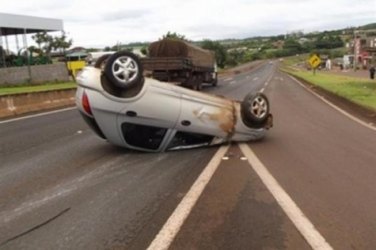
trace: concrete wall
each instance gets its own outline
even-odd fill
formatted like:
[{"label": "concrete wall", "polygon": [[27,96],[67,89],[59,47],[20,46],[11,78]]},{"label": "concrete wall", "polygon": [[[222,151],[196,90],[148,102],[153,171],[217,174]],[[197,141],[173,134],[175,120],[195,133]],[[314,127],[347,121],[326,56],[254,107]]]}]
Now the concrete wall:
[{"label": "concrete wall", "polygon": [[[31,70],[31,83],[38,83],[60,81],[69,81],[69,75],[65,63],[55,63],[57,64],[42,65],[38,65],[30,66]],[[29,82],[29,74],[27,65],[22,67],[0,68],[0,85],[16,85],[27,83]]]},{"label": "concrete wall", "polygon": [[59,108],[70,106],[73,106],[75,102],[75,95],[76,89],[71,89],[67,90],[62,90],[41,92],[33,93],[12,95],[0,96],[0,118],[4,118],[19,115],[28,113]]}]

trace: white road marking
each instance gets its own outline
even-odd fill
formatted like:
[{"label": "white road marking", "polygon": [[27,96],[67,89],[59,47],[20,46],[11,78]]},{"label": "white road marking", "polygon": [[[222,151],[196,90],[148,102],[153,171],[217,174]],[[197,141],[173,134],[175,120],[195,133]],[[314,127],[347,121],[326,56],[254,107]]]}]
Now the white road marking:
[{"label": "white road marking", "polygon": [[229,84],[231,85],[236,83],[236,81],[231,81]]},{"label": "white road marking", "polygon": [[229,81],[234,79],[232,78],[231,76],[230,78],[226,78],[222,81]]},{"label": "white road marking", "polygon": [[291,198],[283,189],[263,164],[257,157],[254,153],[247,145],[242,143],[239,146],[244,155],[248,158],[249,163],[261,179],[264,184],[268,189],[274,197],[280,206],[294,224],[295,226],[303,236],[311,247],[315,250],[328,250],[332,249],[328,242],[323,237],[305,215]]},{"label": "white road marking", "polygon": [[376,131],[376,127],[372,126],[372,124],[367,123],[352,115],[346,111],[337,106],[318,94],[307,87],[305,85],[295,78],[289,75],[288,75],[290,78],[296,82],[301,86],[318,98],[322,100],[322,101],[330,106],[334,109],[346,116],[352,120],[374,131]]},{"label": "white road marking", "polygon": [[253,81],[257,81],[259,78],[260,77],[255,77],[254,76]]},{"label": "white road marking", "polygon": [[219,165],[223,156],[224,156],[228,149],[230,145],[226,145],[219,148],[219,149],[195,182],[164,225],[152,242],[149,246],[147,250],[157,250],[168,249],[181,227],[193,208],[203,191],[206,186],[212,177]]},{"label": "white road marking", "polygon": [[18,121],[33,118],[48,115],[63,112],[76,109],[76,107],[72,107],[70,108],[66,108],[52,111],[41,113],[36,114],[27,116],[25,116],[17,118],[10,119],[2,121],[0,121],[0,124],[3,124]]},{"label": "white road marking", "polygon": [[264,86],[265,87],[261,89],[260,92],[263,93],[269,84],[274,75],[274,73],[272,73],[268,78],[265,83]]}]

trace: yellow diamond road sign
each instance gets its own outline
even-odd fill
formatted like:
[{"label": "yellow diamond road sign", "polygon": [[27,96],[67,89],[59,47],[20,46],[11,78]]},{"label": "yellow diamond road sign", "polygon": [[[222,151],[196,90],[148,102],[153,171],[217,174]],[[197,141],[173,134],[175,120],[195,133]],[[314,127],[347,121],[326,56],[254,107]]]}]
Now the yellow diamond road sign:
[{"label": "yellow diamond road sign", "polygon": [[313,55],[309,58],[309,62],[312,68],[316,68],[320,65],[321,61],[321,59],[315,54]]}]

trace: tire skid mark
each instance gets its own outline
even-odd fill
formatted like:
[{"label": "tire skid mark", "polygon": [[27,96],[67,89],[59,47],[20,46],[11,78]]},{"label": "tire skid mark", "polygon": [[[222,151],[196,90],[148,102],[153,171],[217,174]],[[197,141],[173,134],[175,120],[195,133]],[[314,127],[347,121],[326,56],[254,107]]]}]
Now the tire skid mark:
[{"label": "tire skid mark", "polygon": [[96,169],[84,174],[64,183],[58,185],[41,193],[39,193],[30,199],[22,203],[18,206],[7,210],[0,213],[0,224],[10,223],[9,222],[24,214],[42,206],[47,203],[58,198],[66,196],[78,189],[91,184],[90,182],[95,178],[100,176],[102,180],[106,177],[104,174],[107,171],[113,166],[124,161],[124,156],[119,156],[114,159],[102,165]]},{"label": "tire skid mark", "polygon": [[51,218],[50,218],[43,222],[13,237],[6,240],[1,243],[0,242],[0,247],[5,245],[12,241],[13,241],[26,235],[40,228],[45,225],[49,224],[51,222],[64,214],[70,210],[71,208],[69,207],[60,212],[56,215]]}]

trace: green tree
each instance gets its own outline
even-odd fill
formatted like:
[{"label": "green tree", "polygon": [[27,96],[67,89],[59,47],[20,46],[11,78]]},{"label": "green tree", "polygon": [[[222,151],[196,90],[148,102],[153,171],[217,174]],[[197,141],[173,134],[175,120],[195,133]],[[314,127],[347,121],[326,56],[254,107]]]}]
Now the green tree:
[{"label": "green tree", "polygon": [[41,49],[42,45],[46,39],[46,34],[47,36],[46,32],[41,32],[43,33],[36,33],[36,34],[32,36],[33,40],[37,43],[39,49]]},{"label": "green tree", "polygon": [[297,54],[303,52],[303,49],[301,44],[294,39],[290,38],[286,40],[284,44],[283,49],[288,51],[290,55]]},{"label": "green tree", "polygon": [[173,32],[168,31],[167,34],[163,35],[161,39],[165,39],[166,38],[179,40],[188,41],[184,35],[179,34],[175,32],[171,33]]},{"label": "green tree", "polygon": [[72,39],[67,40],[67,37],[65,33],[64,33],[60,36],[53,37],[52,44],[52,48],[55,50],[59,50],[65,53],[65,50],[69,48],[72,45],[73,41]]},{"label": "green tree", "polygon": [[318,49],[330,49],[342,47],[344,46],[344,44],[341,38],[337,35],[334,36],[330,34],[324,33],[317,37],[317,39],[315,43],[315,48]]},{"label": "green tree", "polygon": [[53,49],[56,50],[62,49],[63,51],[68,48],[72,45],[73,41],[72,39],[68,40],[67,41],[67,37],[64,32],[61,36],[56,36],[54,37],[50,35],[45,32],[39,32],[32,36],[32,37],[37,44],[38,46],[47,57],[50,57],[50,54]]},{"label": "green tree", "polygon": [[220,43],[216,41],[206,40],[204,40],[201,45],[202,48],[214,51],[217,63],[218,66],[222,68],[225,66],[227,59],[228,56],[227,51],[224,46]]},{"label": "green tree", "polygon": [[231,66],[235,66],[243,62],[244,62],[244,57],[245,59],[246,53],[244,51],[236,49],[235,49],[228,51],[228,56],[226,61],[226,65]]},{"label": "green tree", "polygon": [[142,54],[146,56],[148,53],[148,51],[147,46],[143,46],[140,51],[141,51]]},{"label": "green tree", "polygon": [[32,36],[32,37],[36,43],[37,43],[39,48],[42,49],[43,53],[49,57],[50,57],[50,53],[53,47],[53,37],[45,32],[39,32],[36,34]]}]

